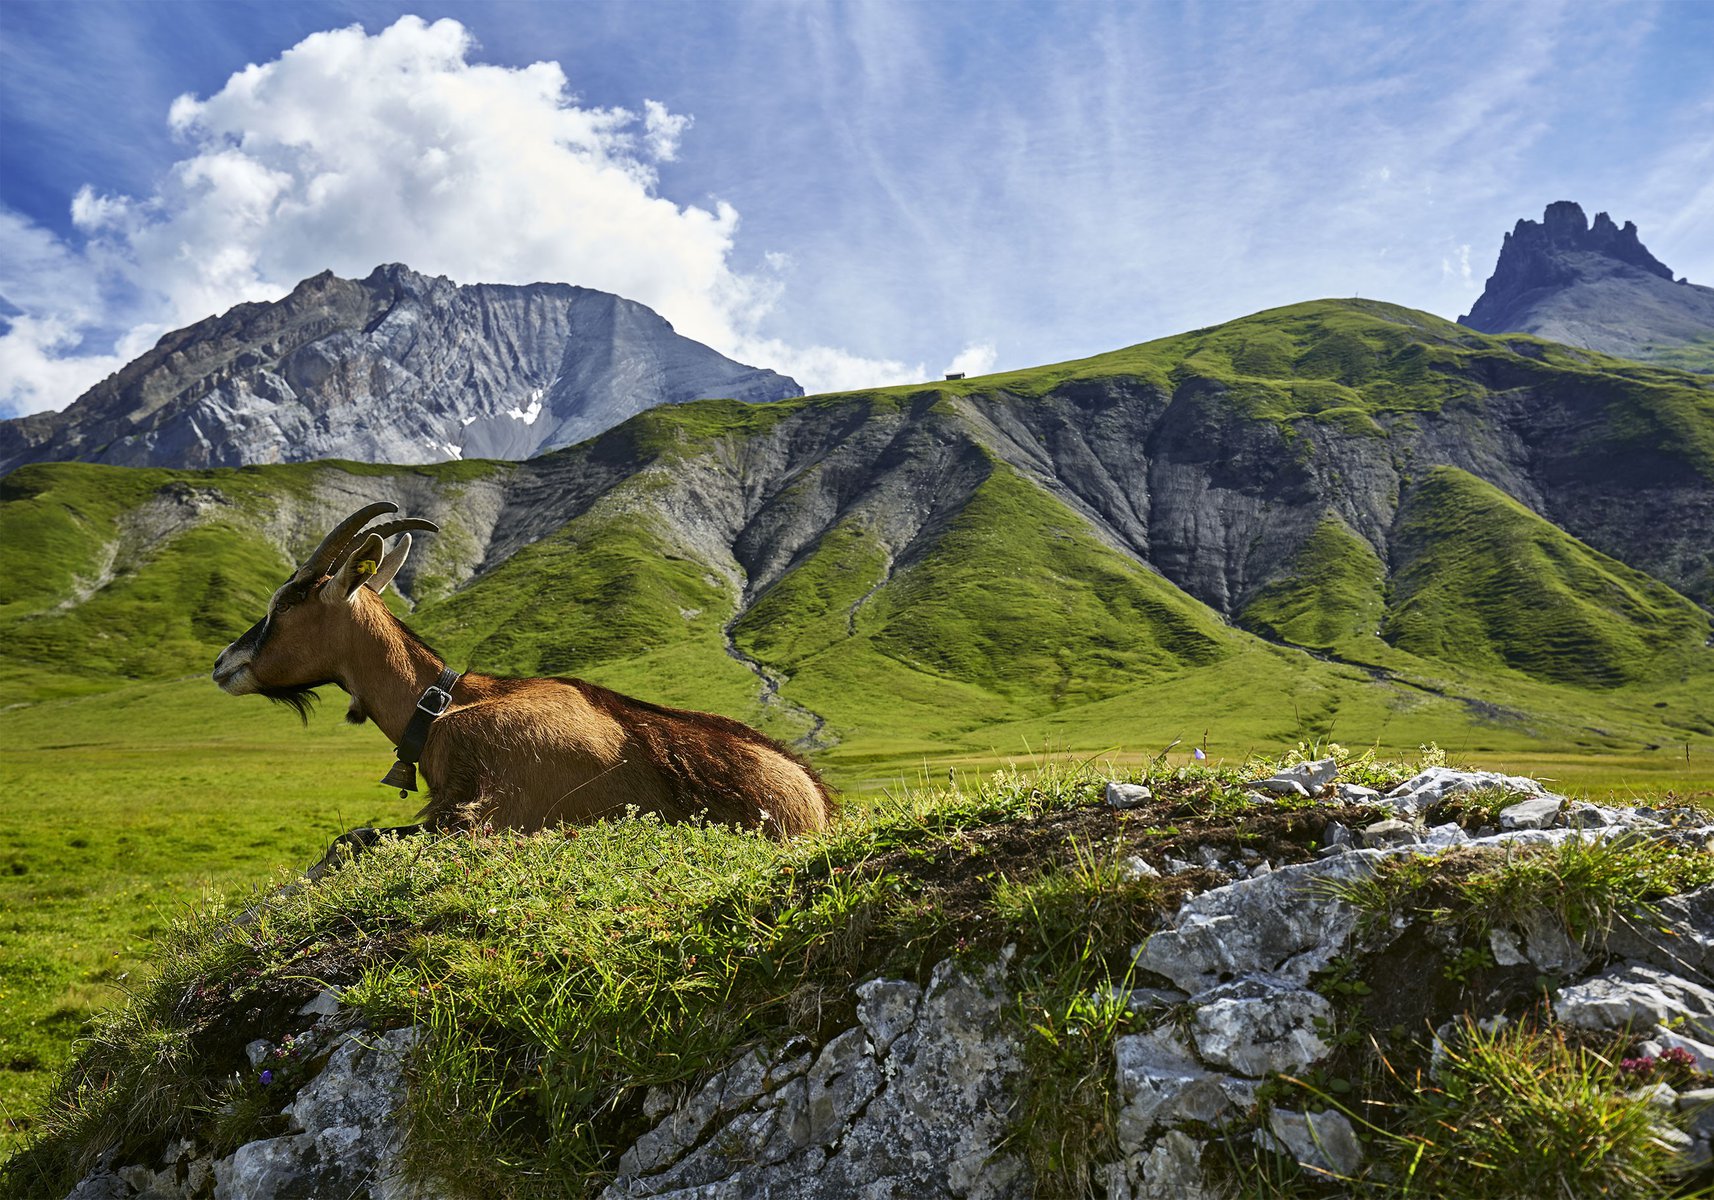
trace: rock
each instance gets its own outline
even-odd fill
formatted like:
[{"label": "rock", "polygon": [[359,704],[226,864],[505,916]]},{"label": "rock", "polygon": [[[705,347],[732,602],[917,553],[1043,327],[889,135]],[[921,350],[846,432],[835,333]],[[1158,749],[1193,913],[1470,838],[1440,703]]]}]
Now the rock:
[{"label": "rock", "polygon": [[1160,1028],[1141,1034],[1123,1036],[1115,1040],[1114,1049],[1117,1092],[1121,1101],[1117,1130],[1121,1149],[1139,1149],[1159,1127],[1187,1120],[1213,1122],[1231,1109],[1232,1103],[1220,1086],[1224,1077],[1197,1064],[1182,1036],[1170,1028]]},{"label": "rock", "polygon": [[1590,828],[1612,825],[1636,828],[1659,824],[1657,820],[1632,808],[1616,808],[1585,801],[1573,801],[1566,806],[1566,824],[1575,828]]},{"label": "rock", "polygon": [[1167,927],[1151,936],[1140,950],[1138,964],[1142,969],[1167,977],[1177,986],[1193,995],[1240,975],[1262,972],[1300,986],[1344,951],[1357,925],[1356,911],[1319,890],[1330,882],[1367,877],[1381,852],[1359,850],[1324,860],[1282,867],[1259,877],[1246,878],[1187,899]]},{"label": "rock", "polygon": [[1676,1109],[1691,1115],[1690,1132],[1703,1136],[1714,1133],[1714,1086],[1678,1093],[1676,1099]]},{"label": "rock", "polygon": [[1384,799],[1401,812],[1418,813],[1454,795],[1479,789],[1500,788],[1534,797],[1547,794],[1538,782],[1530,778],[1483,771],[1463,771],[1445,767],[1431,767],[1387,793]]},{"label": "rock", "polygon": [[1621,919],[1607,935],[1607,950],[1616,956],[1647,962],[1663,969],[1690,973],[1700,978],[1714,977],[1714,885],[1707,885],[1693,892],[1667,897],[1655,903],[1655,911],[1648,916]]},{"label": "rock", "polygon": [[1509,930],[1494,928],[1489,932],[1489,943],[1496,965],[1503,967],[1510,967],[1523,965],[1529,962],[1528,957],[1520,950],[1518,936]]},{"label": "rock", "polygon": [[335,1016],[340,1010],[339,989],[327,989],[322,991],[299,1009],[299,1015],[308,1016]]},{"label": "rock", "polygon": [[1092,993],[1093,998],[1099,1001],[1105,999],[1122,999],[1129,1011],[1139,1015],[1157,1012],[1184,1003],[1189,999],[1186,994],[1175,989],[1142,987],[1131,989],[1122,989],[1110,984]]},{"label": "rock", "polygon": [[1704,1072],[1714,1072],[1714,1046],[1706,1042],[1686,1037],[1677,1031],[1664,1029],[1656,1032],[1653,1039],[1662,1050],[1671,1049],[1681,1049],[1692,1055],[1696,1061],[1696,1070]]},{"label": "rock", "polygon": [[98,1172],[81,1181],[66,1198],[66,1200],[132,1200],[134,1193],[130,1186],[114,1174],[106,1172]]},{"label": "rock", "polygon": [[1148,1153],[1132,1158],[1129,1172],[1133,1200],[1216,1200],[1224,1194],[1222,1189],[1209,1188],[1202,1165],[1205,1145],[1180,1131],[1169,1131]]},{"label": "rock", "polygon": [[860,1024],[830,1040],[800,1076],[774,1066],[765,1055],[752,1054],[734,1064],[740,1080],[727,1080],[714,1094],[694,1096],[621,1156],[619,1177],[601,1194],[608,1200],[646,1196],[841,1198],[860,1195],[958,1195],[989,1200],[1030,1194],[1023,1160],[1005,1148],[1009,1099],[1023,1065],[1004,1013],[1011,1001],[1003,985],[1009,951],[999,962],[972,976],[951,959],[938,964],[926,990],[901,981],[872,981],[859,989]]},{"label": "rock", "polygon": [[857,986],[859,1022],[868,1031],[875,1055],[885,1055],[898,1037],[914,1023],[922,994],[922,988],[907,981],[874,979]]},{"label": "rock", "polygon": [[1317,1032],[1317,1025],[1326,1026],[1334,1016],[1331,1002],[1310,990],[1267,976],[1251,975],[1193,996],[1192,1037],[1203,1060],[1258,1078],[1269,1074],[1301,1072],[1326,1056],[1330,1049]]},{"label": "rock", "polygon": [[1363,1158],[1362,1148],[1348,1119],[1338,1112],[1300,1113],[1276,1108],[1269,1116],[1268,1128],[1280,1148],[1312,1172],[1343,1177],[1353,1176],[1361,1166]]},{"label": "rock", "polygon": [[1146,785],[1130,783],[1110,782],[1106,785],[1105,801],[1108,806],[1119,809],[1128,809],[1141,806],[1152,798],[1152,790]]},{"label": "rock", "polygon": [[1644,963],[1628,962],[1614,966],[1594,977],[1562,989],[1552,1004],[1559,1020],[1581,1028],[1596,1030],[1631,1029],[1640,1032],[1669,1022],[1699,1037],[1714,1036],[1714,991]]},{"label": "rock", "polygon": [[1653,1107],[1667,1113],[1677,1111],[1679,1093],[1669,1085],[1664,1083],[1655,1083],[1629,1092],[1627,1095],[1634,1099],[1644,1100]]},{"label": "rock", "polygon": [[392,1118],[402,1094],[403,1057],[416,1040],[417,1030],[408,1027],[379,1034],[355,1033],[344,1035],[319,1074],[305,1085],[284,1112],[302,1132],[245,1144],[214,1164],[215,1200],[268,1200],[348,1194],[367,1188],[377,1200],[406,1195],[403,1182],[403,1133]]},{"label": "rock", "polygon": [[1122,873],[1127,879],[1134,880],[1145,878],[1161,878],[1161,872],[1152,866],[1139,856],[1129,856],[1120,863]]},{"label": "rock", "polygon": [[1545,796],[1524,801],[1501,809],[1499,819],[1501,830],[1544,829],[1552,825],[1562,806],[1562,800],[1558,797]]},{"label": "rock", "polygon": [[276,302],[236,309],[178,331],[65,407],[0,438],[0,475],[27,461],[78,459],[130,466],[212,467],[336,458],[403,464],[481,457],[523,459],[586,439],[652,406],[714,396],[762,402],[803,394],[793,380],[770,371],[746,366],[676,332],[668,321],[642,304],[600,291],[551,283],[461,286],[393,263],[358,281],[316,275]]},{"label": "rock", "polygon": [[1338,847],[1351,846],[1355,844],[1355,839],[1350,829],[1338,821],[1330,820],[1325,825],[1321,840],[1325,847]]},{"label": "rock", "polygon": [[1647,250],[1633,221],[1620,227],[1603,212],[1590,225],[1579,205],[1567,200],[1548,204],[1541,221],[1519,220],[1503,241],[1493,273],[1462,324],[1489,333],[1517,331],[1626,358],[1647,360],[1665,358],[1714,339],[1714,289],[1674,280],[1673,272]]},{"label": "rock", "polygon": [[1423,840],[1425,847],[1436,850],[1447,849],[1470,842],[1470,836],[1453,821],[1429,828]]},{"label": "rock", "polygon": [[1408,821],[1392,819],[1377,822],[1364,828],[1361,837],[1362,844],[1366,847],[1379,848],[1420,843],[1423,839],[1419,827]]},{"label": "rock", "polygon": [[1273,775],[1257,782],[1255,786],[1265,791],[1288,795],[1310,796],[1316,794],[1336,777],[1338,769],[1336,761],[1330,758],[1311,762],[1300,763],[1280,770]]},{"label": "rock", "polygon": [[248,1043],[245,1047],[245,1054],[252,1068],[260,1068],[271,1047],[271,1043],[266,1038],[258,1038]]},{"label": "rock", "polygon": [[1558,916],[1545,910],[1533,910],[1522,921],[1526,957],[1537,969],[1547,974],[1572,975],[1580,972],[1590,964],[1591,957],[1579,940],[1571,936]]},{"label": "rock", "polygon": [[1338,802],[1348,804],[1369,804],[1381,800],[1381,793],[1374,789],[1359,785],[1346,783],[1338,783],[1335,788],[1334,797]]}]

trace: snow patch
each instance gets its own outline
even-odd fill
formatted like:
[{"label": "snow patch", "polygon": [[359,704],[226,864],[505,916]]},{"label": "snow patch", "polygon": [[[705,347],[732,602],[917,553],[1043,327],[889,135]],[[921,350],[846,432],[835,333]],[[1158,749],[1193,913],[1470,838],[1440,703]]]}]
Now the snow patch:
[{"label": "snow patch", "polygon": [[531,391],[529,406],[525,409],[520,409],[515,406],[507,410],[504,415],[522,421],[527,425],[533,424],[542,411],[542,399],[545,389],[538,388]]}]

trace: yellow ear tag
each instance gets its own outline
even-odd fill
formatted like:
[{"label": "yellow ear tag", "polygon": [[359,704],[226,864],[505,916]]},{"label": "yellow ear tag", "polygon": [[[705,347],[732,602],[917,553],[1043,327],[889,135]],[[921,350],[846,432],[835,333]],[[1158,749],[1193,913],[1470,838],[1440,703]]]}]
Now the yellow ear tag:
[{"label": "yellow ear tag", "polygon": [[360,560],[356,565],[356,570],[359,575],[375,575],[378,571],[378,563],[374,560]]}]

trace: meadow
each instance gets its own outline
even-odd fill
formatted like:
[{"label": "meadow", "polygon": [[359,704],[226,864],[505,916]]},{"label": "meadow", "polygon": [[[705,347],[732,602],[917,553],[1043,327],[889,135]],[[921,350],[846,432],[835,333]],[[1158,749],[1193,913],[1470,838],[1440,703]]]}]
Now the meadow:
[{"label": "meadow", "polygon": [[[390,762],[390,748],[372,727],[349,727],[340,718],[342,696],[333,688],[306,727],[286,711],[255,698],[232,699],[199,676],[23,704],[0,711],[0,1110],[7,1122],[5,1141],[16,1143],[24,1116],[45,1097],[94,1014],[118,1006],[149,973],[152,947],[173,921],[217,894],[237,903],[301,870],[349,827],[409,823],[417,804],[377,784]],[[920,785],[978,788],[996,767],[1085,761],[1126,772],[1158,758],[1184,763],[1205,740],[1211,761],[1241,762],[1254,752],[1278,753],[1301,740],[1323,744],[1336,738],[1359,750],[1378,741],[1365,727],[1389,733],[1379,750],[1405,756],[1437,738],[1455,762],[1538,775],[1569,794],[1624,801],[1667,796],[1714,802],[1714,746],[1638,749],[1561,748],[1472,726],[1448,706],[1382,724],[1369,689],[1346,695],[1297,686],[1264,661],[1228,678],[1203,674],[1084,707],[1080,716],[994,725],[933,747],[890,731],[844,741],[817,759],[856,816]],[[1289,689],[1269,697],[1266,684]]]}]

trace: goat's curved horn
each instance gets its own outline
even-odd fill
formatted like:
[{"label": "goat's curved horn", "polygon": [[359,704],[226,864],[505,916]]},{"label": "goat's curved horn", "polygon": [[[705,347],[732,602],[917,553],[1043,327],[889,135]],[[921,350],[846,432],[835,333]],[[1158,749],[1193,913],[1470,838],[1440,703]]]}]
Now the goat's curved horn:
[{"label": "goat's curved horn", "polygon": [[422,518],[409,517],[389,522],[366,531],[385,538],[404,531],[416,530],[436,533],[440,532],[439,526],[433,522]]},{"label": "goat's curved horn", "polygon": [[375,517],[398,511],[398,506],[390,502],[377,502],[366,506],[343,521],[327,535],[293,577],[294,582],[313,582],[324,574],[361,528]]}]

